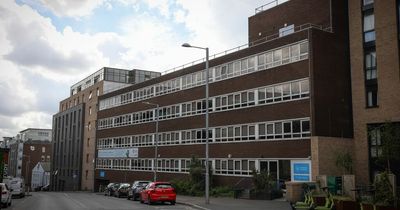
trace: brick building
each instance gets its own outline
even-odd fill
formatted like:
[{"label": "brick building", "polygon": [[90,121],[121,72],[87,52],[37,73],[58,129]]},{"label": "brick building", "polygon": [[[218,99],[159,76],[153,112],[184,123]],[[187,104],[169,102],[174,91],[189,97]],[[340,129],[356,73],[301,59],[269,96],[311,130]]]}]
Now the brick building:
[{"label": "brick building", "polygon": [[[373,181],[374,174],[382,170],[386,167],[385,163],[377,163],[377,159],[381,154],[382,150],[381,145],[383,139],[381,139],[381,133],[384,123],[388,122],[396,125],[400,130],[400,86],[399,47],[399,13],[400,1],[392,0],[379,1],[377,0],[349,0],[349,7],[350,44],[351,60],[351,69],[354,127],[355,171],[359,184],[366,184]],[[400,161],[391,161],[391,170],[396,174],[398,179],[397,183],[400,183]]]},{"label": "brick building", "polygon": [[[249,43],[247,48],[241,48],[216,57],[210,61],[210,101],[205,102],[205,66],[204,62],[125,88],[100,96],[96,140],[97,145],[96,172],[96,187],[111,182],[131,182],[135,180],[152,179],[155,167],[160,180],[171,180],[187,176],[190,159],[193,155],[204,160],[205,126],[204,112],[208,106],[210,113],[210,161],[217,184],[226,184],[233,185],[246,179],[250,179],[252,170],[268,171],[280,180],[296,180],[309,181],[319,174],[339,174],[333,158],[335,151],[351,147],[353,132],[351,112],[351,93],[348,33],[347,3],[340,0],[293,0],[278,5],[257,8],[254,16],[249,17]],[[154,158],[156,115],[159,119],[158,148],[157,163]],[[299,165],[305,166],[306,170],[299,174],[294,169]],[[158,114],[154,106],[142,102],[148,102],[159,105]]]},{"label": "brick building", "polygon": [[51,143],[51,139],[52,129],[45,129],[29,128],[22,131],[14,138],[8,142],[9,148],[8,170],[7,172],[9,176],[16,177],[24,178],[26,186],[30,186],[30,182],[31,178],[32,170],[37,163],[41,161],[51,161],[52,148]]},{"label": "brick building", "polygon": [[70,190],[93,190],[93,180],[95,145],[95,133],[98,105],[98,97],[104,93],[112,91],[138,83],[159,76],[160,73],[135,69],[131,70],[104,67],[70,87],[70,96],[59,103],[59,112],[53,116],[53,145],[54,151],[53,156],[54,160],[52,164],[51,185],[53,190],[59,191]]}]

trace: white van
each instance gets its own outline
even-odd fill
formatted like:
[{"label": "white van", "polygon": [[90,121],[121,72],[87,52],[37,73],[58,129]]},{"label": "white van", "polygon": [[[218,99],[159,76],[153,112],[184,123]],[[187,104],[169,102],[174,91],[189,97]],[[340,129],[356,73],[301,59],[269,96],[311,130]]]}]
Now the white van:
[{"label": "white van", "polygon": [[12,189],[12,196],[24,197],[25,195],[25,186],[24,179],[20,178],[12,178],[9,182],[10,189]]}]

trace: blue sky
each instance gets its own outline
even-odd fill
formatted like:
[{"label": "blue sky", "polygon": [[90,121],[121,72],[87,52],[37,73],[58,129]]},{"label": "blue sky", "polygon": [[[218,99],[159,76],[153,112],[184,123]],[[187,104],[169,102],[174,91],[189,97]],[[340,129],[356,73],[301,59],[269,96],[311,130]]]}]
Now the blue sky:
[{"label": "blue sky", "polygon": [[209,47],[211,55],[247,43],[247,17],[254,15],[255,8],[272,0],[243,0],[239,1],[221,0],[58,0],[0,0],[0,69],[0,122],[0,137],[14,136],[20,131],[29,127],[51,128],[52,115],[58,112],[58,102],[68,97],[70,86],[104,66],[130,69],[137,68],[162,72],[203,57],[205,53],[198,50],[182,48],[181,44],[186,42],[199,46]]}]

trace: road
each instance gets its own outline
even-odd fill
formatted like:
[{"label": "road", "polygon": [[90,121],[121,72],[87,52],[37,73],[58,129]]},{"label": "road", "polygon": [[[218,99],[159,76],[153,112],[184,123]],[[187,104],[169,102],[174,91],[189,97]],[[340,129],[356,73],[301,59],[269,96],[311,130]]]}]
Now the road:
[{"label": "road", "polygon": [[122,198],[110,197],[93,193],[75,192],[33,192],[31,196],[27,196],[24,198],[16,198],[12,200],[12,206],[5,209],[10,210],[132,210],[130,209],[139,210],[196,210],[188,206],[176,204],[177,205],[162,204],[146,205],[136,201],[127,200],[126,198]]}]

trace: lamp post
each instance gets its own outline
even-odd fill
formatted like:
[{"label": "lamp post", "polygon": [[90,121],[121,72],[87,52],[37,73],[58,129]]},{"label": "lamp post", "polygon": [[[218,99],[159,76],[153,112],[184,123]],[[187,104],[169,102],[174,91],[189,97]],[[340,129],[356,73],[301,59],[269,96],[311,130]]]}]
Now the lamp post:
[{"label": "lamp post", "polygon": [[25,184],[27,187],[27,192],[29,195],[29,188],[28,181],[28,177],[29,171],[28,173],[30,162],[31,162],[31,158],[30,155],[23,155],[23,157],[27,157],[28,159],[27,163],[26,161],[26,166],[25,170],[26,168],[25,175]]},{"label": "lamp post", "polygon": [[182,44],[182,47],[194,48],[201,49],[206,51],[206,59],[205,66],[206,76],[205,93],[206,103],[205,124],[206,136],[205,155],[206,161],[205,165],[206,169],[205,182],[205,203],[209,205],[209,49],[208,47],[204,48],[204,47],[193,46],[187,43],[183,43],[185,44]]},{"label": "lamp post", "polygon": [[159,109],[159,104],[148,102],[141,102],[144,104],[151,105],[156,107],[155,114],[156,120],[155,137],[155,146],[154,163],[154,169],[153,174],[154,172],[153,179],[154,182],[157,181],[157,174],[158,156],[158,137],[159,119],[159,115],[158,117]]}]

